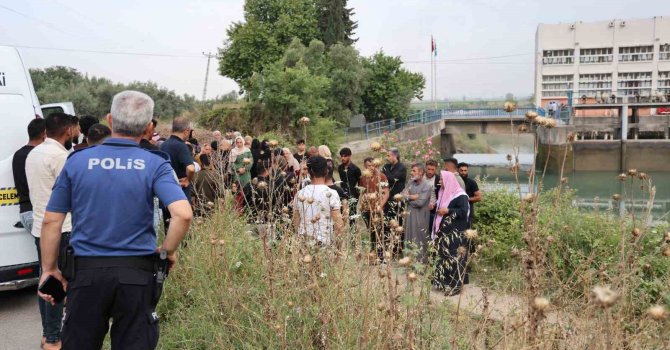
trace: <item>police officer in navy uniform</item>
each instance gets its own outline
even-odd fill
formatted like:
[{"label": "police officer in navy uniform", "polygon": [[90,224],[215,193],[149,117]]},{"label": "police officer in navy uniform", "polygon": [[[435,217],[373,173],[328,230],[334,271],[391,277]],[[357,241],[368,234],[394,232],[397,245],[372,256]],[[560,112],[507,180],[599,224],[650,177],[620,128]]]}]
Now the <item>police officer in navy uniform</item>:
[{"label": "police officer in navy uniform", "polygon": [[[145,131],[152,126],[154,101],[145,94],[134,91],[124,91],[114,96],[110,113],[106,118],[113,135],[102,144],[81,150],[70,155],[55,185],[47,207],[42,229],[42,284],[50,275],[61,281],[67,290],[67,303],[62,332],[63,349],[100,349],[112,319],[111,338],[112,349],[155,349],[158,341],[158,318],[154,310],[160,294],[156,277],[157,249],[156,233],[153,227],[153,197],[157,196],[167,206],[172,218],[167,237],[159,249],[166,251],[170,267],[174,265],[178,246],[188,230],[192,217],[192,211],[166,155],[142,149],[137,145]],[[73,250],[74,271],[67,281],[57,265],[62,226],[67,212],[72,212],[72,230],[69,247]],[[37,293],[44,299],[53,303],[53,296]]]}]

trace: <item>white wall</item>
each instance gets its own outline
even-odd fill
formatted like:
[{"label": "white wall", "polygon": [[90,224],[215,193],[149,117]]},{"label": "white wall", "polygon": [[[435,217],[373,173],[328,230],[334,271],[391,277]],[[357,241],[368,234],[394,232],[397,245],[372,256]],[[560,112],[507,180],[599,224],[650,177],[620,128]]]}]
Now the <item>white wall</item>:
[{"label": "white wall", "polygon": [[[573,87],[574,97],[578,98],[579,86],[579,74],[598,73],[612,73],[612,90],[616,92],[618,87],[617,80],[618,72],[652,72],[652,92],[656,90],[658,71],[670,71],[670,61],[658,61],[659,45],[670,42],[670,17],[655,17],[657,18],[616,20],[585,23],[580,22],[557,24],[539,24],[536,33],[536,75],[535,86],[536,104],[542,105],[542,75],[560,75],[573,74]],[[654,60],[647,62],[618,62],[619,46],[640,46],[643,45],[654,45]],[[579,50],[583,48],[605,48],[610,46],[613,50],[613,63],[579,64]],[[544,50],[558,50],[561,49],[574,49],[574,63],[562,65],[543,65],[542,60],[542,54]]]}]

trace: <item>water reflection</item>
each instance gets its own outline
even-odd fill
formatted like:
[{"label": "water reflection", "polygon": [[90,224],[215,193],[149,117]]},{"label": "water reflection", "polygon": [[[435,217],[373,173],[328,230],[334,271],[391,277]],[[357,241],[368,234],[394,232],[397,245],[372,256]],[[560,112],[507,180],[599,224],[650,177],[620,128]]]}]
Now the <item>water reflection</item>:
[{"label": "water reflection", "polygon": [[[585,209],[610,210],[615,213],[620,212],[619,202],[612,200],[612,194],[620,194],[631,199],[631,189],[629,181],[624,184],[618,180],[618,173],[608,172],[587,172],[564,173],[563,177],[567,178],[567,186],[576,190],[575,205]],[[506,159],[506,155],[494,154],[458,154],[454,156],[461,162],[466,162],[472,164],[470,168],[470,177],[478,177],[486,179],[483,190],[488,191],[501,188],[516,191],[517,187],[514,176],[509,169],[510,164]],[[651,178],[656,190],[652,213],[654,220],[668,221],[670,214],[670,184],[670,173],[656,172],[647,173]],[[520,155],[521,169],[519,176],[522,193],[527,193],[529,188],[528,178],[532,164],[532,154]],[[642,212],[646,207],[649,197],[648,188],[643,193],[640,187],[641,181],[635,181],[633,196],[636,212]],[[560,174],[554,173],[546,173],[543,179],[543,189],[555,188],[560,182]],[[538,171],[538,177],[541,176],[541,167]]]}]

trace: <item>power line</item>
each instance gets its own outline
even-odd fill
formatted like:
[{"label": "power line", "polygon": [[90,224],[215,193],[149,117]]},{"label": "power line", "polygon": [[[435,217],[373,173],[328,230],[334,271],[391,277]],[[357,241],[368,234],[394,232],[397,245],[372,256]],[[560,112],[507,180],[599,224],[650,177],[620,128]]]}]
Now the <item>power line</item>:
[{"label": "power line", "polygon": [[[436,63],[443,65],[533,65],[533,62],[449,62],[439,61]],[[424,64],[431,63],[428,61],[423,61],[419,62],[413,61],[403,62],[403,64]]]},{"label": "power line", "polygon": [[33,21],[37,22],[45,26],[62,33],[69,35],[75,36],[79,36],[79,35],[72,33],[64,31],[57,26],[49,22],[28,15],[8,7],[0,4],[0,8],[18,15],[30,20]]},{"label": "power line", "polygon": [[[520,54],[515,54],[495,56],[482,57],[462,58],[456,59],[440,60],[434,61],[437,63],[460,62],[465,61],[486,60],[504,58],[524,56],[534,55],[534,53],[518,53]],[[420,60],[414,61],[404,61],[404,63],[430,63],[430,61]]]},{"label": "power line", "polygon": [[188,55],[166,54],[161,53],[141,52],[121,51],[99,50],[82,49],[64,48],[48,47],[34,46],[20,45],[4,44],[0,43],[0,45],[12,46],[25,49],[46,50],[69,52],[79,52],[83,53],[104,54],[121,55],[142,56],[164,57],[183,58],[205,58],[200,55]]}]

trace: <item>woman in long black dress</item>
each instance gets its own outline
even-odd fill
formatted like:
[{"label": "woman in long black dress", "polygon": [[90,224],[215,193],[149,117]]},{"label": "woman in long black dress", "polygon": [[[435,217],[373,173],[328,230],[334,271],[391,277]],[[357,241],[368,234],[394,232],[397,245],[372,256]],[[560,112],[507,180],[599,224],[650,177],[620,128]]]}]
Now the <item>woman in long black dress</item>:
[{"label": "woman in long black dress", "polygon": [[467,228],[469,209],[468,197],[458,183],[453,173],[446,171],[441,171],[441,178],[442,183],[436,205],[436,216],[433,226],[433,239],[436,251],[436,266],[433,283],[436,287],[444,291],[448,296],[459,294],[463,284],[467,279],[466,264],[469,244],[464,236],[464,232]]}]

